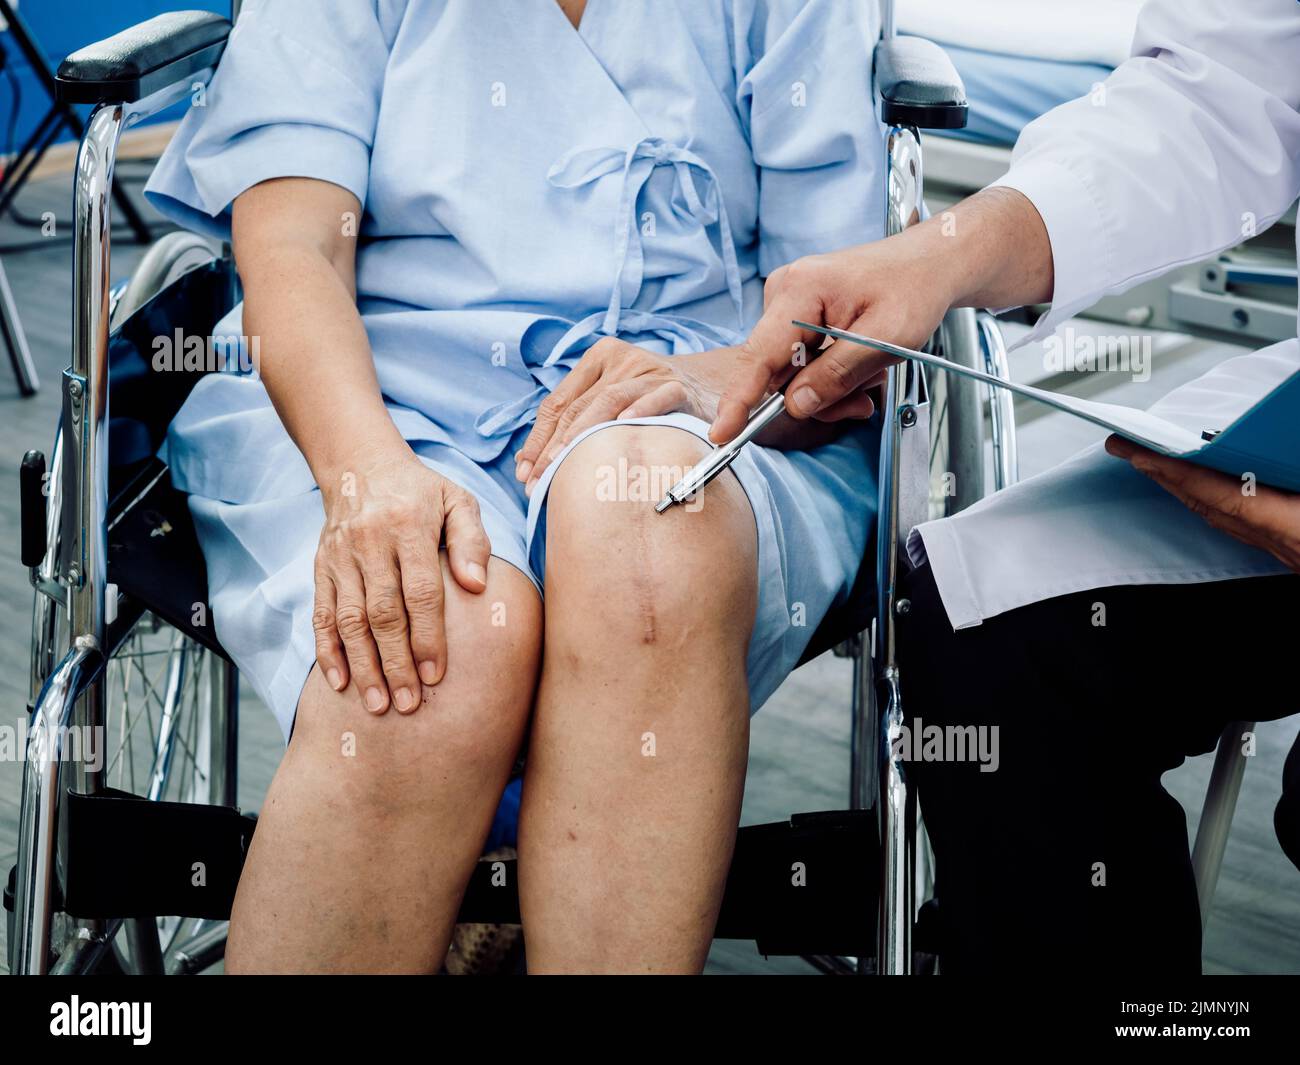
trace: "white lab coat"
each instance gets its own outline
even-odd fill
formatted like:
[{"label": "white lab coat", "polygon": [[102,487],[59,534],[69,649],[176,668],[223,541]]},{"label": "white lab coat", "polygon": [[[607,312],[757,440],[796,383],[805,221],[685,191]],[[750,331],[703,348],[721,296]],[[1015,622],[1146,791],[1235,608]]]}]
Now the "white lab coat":
[{"label": "white lab coat", "polygon": [[[1300,4],[1293,0],[1151,0],[1140,13],[1131,57],[1118,67],[1099,92],[1057,108],[1023,130],[1008,173],[998,184],[1018,189],[1032,201],[1046,224],[1054,254],[1055,284],[1053,306],[1020,343],[1038,340],[1106,294],[1120,292],[1167,269],[1202,260],[1271,225],[1300,195]],[[951,623],[959,630],[1016,607],[1064,594],[1115,585],[1193,583],[1286,572],[1272,556],[1219,533],[1144,476],[1095,445],[1058,467],[997,494],[953,517],[920,525],[908,538],[911,561],[929,560]],[[1156,403],[1151,410],[1196,432],[1225,425],[1282,380],[1300,370],[1300,340],[1291,340],[1230,360]]]}]

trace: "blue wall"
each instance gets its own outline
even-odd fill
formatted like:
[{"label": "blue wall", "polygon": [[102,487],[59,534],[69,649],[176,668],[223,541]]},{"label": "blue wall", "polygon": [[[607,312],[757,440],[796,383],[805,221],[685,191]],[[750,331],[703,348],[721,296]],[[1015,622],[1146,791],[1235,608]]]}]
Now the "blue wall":
[{"label": "blue wall", "polygon": [[[172,10],[207,10],[229,15],[230,0],[19,0],[18,12],[55,67],[69,53],[85,45],[104,38],[160,13]],[[20,105],[13,145],[6,143],[14,101],[13,81],[7,72],[0,75],[0,152],[9,152],[20,146],[49,108],[49,100],[11,36],[7,31],[0,36],[10,71],[16,76],[20,89]],[[69,139],[66,131],[60,139]]]}]

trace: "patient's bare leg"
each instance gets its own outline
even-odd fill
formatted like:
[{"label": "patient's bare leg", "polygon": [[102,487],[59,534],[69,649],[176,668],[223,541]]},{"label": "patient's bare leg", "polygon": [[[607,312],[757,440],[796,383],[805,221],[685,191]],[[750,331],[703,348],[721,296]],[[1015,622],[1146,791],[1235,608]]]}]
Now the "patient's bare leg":
[{"label": "patient's bare leg", "polygon": [[293,737],[267,797],[235,900],[226,959],[228,972],[432,971],[441,964],[465,884],[481,849],[522,736],[537,679],[542,609],[533,585],[513,567],[492,558],[486,592],[476,596],[462,590],[449,575],[444,554],[448,664],[445,677],[414,714],[369,714],[354,687],[335,694],[313,668],[301,698]]},{"label": "patient's bare leg", "polygon": [[748,698],[744,660],[756,608],[756,536],[752,512],[738,483],[727,473],[710,485],[697,512],[679,509],[657,516],[650,501],[612,502],[596,491],[625,457],[633,476],[640,465],[693,465],[707,449],[694,437],[671,427],[626,426],[601,430],[578,445],[557,472],[548,501],[544,664],[526,769],[520,831],[520,886],[529,971],[697,971],[705,961],[733,847],[742,796],[748,744]]}]

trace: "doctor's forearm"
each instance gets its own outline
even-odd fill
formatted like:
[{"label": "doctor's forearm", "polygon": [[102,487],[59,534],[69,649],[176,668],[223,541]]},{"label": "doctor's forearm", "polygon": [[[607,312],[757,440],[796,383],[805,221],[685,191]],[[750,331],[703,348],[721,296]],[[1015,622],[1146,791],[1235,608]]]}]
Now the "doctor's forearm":
[{"label": "doctor's forearm", "polygon": [[950,306],[1001,308],[1048,302],[1052,299],[1054,275],[1052,249],[1045,224],[1031,201],[1016,190],[1001,187],[982,190],[944,212],[905,232],[902,239],[916,240],[921,261],[932,267]]},{"label": "doctor's forearm", "polygon": [[710,435],[715,444],[734,438],[768,389],[785,387],[788,411],[797,418],[837,419],[863,416],[863,402],[854,394],[871,385],[890,360],[878,353],[841,340],[825,348],[791,379],[791,356],[823,338],[806,332],[795,322],[824,322],[910,346],[924,344],[952,306],[1008,307],[1050,301],[1054,287],[1053,253],[1046,225],[1031,201],[1019,192],[1002,187],[983,190],[942,213],[886,239],[804,258],[774,271],[765,285],[765,311],[735,362],[730,382],[719,400]]}]

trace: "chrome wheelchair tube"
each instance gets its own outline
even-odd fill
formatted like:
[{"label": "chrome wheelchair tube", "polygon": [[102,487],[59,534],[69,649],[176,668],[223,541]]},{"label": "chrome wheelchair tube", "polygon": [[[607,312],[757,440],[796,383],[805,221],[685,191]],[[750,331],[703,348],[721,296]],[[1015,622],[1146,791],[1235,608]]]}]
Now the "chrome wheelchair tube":
[{"label": "chrome wheelchair tube", "polygon": [[[873,803],[879,782],[878,763],[880,756],[880,714],[875,689],[876,680],[875,657],[885,664],[893,662],[893,624],[887,621],[893,610],[893,585],[897,570],[896,543],[898,528],[897,485],[898,468],[897,453],[886,440],[881,451],[880,466],[882,478],[892,482],[887,497],[892,504],[881,500],[878,551],[879,596],[876,623],[870,632],[870,645],[862,646],[854,663],[853,690],[853,748],[850,757],[849,799],[854,809],[865,809]],[[890,126],[885,141],[885,234],[894,235],[920,220],[920,197],[923,179],[919,133],[910,126]],[[888,391],[892,398],[904,396],[907,369],[895,366],[888,371]],[[888,12],[887,36],[892,36],[892,4],[886,3],[883,12]],[[885,404],[885,410],[894,410],[893,399]],[[888,566],[888,580],[883,577]]]},{"label": "chrome wheelchair tube", "polygon": [[190,919],[183,925],[192,931],[169,950],[165,959],[164,968],[166,975],[197,975],[223,958],[228,934],[228,923],[224,921],[207,921],[200,919]]},{"label": "chrome wheelchair tube", "polygon": [[[948,514],[960,512],[981,499],[985,493],[985,458],[983,444],[983,394],[986,387],[979,382],[949,373],[945,379],[946,410],[950,445],[948,451],[948,472],[953,476],[953,494],[948,502]],[[942,355],[950,361],[974,369],[982,369],[981,343],[975,310],[968,308],[951,308],[945,315],[940,330]]]},{"label": "chrome wheelchair tube", "polygon": [[888,129],[885,140],[886,162],[886,235],[894,235],[921,219],[923,174],[919,135],[915,127],[894,125]]},{"label": "chrome wheelchair tube", "polygon": [[1220,737],[1196,835],[1192,859],[1203,931],[1206,927],[1247,762],[1242,746],[1245,735],[1255,727],[1255,722],[1237,722],[1229,723]]},{"label": "chrome wheelchair tube", "polygon": [[[895,646],[895,614],[899,607],[896,596],[900,542],[900,501],[904,431],[917,425],[915,397],[909,394],[909,368],[901,363],[887,370],[884,409],[889,415],[882,435],[877,550],[878,600],[873,653],[876,678],[885,697],[872,699],[876,744],[882,770],[878,776],[881,855],[877,956],[879,974],[905,975],[911,972],[912,898],[912,851],[915,836],[908,815],[911,810],[903,767],[894,743],[903,720]],[[921,220],[923,175],[919,136],[915,127],[894,125],[886,132],[886,235],[893,235]],[[914,388],[920,389],[920,374],[910,377]]]},{"label": "chrome wheelchair tube", "polygon": [[851,698],[850,776],[850,808],[855,809],[869,809],[875,804],[878,790],[879,748],[873,654],[874,627],[853,637],[853,688]]},{"label": "chrome wheelchair tube", "polygon": [[[882,437],[881,464],[881,512],[878,517],[878,575],[882,578],[879,592],[876,646],[871,649],[882,664],[880,680],[887,682],[887,672],[894,666],[893,597],[897,573],[901,434],[900,409],[907,395],[908,367],[901,363],[890,367],[886,376],[885,410],[891,415]],[[921,219],[923,173],[919,136],[914,127],[894,125],[886,133],[886,235],[895,235]]]},{"label": "chrome wheelchair tube", "polygon": [[63,740],[72,721],[77,700],[88,679],[100,666],[100,647],[87,637],[80,637],[45,684],[30,720],[20,812],[15,901],[17,940],[13,971],[20,974],[44,975],[49,965],[51,908],[55,855],[60,763],[63,751]]},{"label": "chrome wheelchair tube", "polygon": [[[60,575],[67,584],[72,639],[89,639],[97,648],[104,645],[106,581],[108,460],[107,456],[111,193],[117,143],[129,115],[122,105],[102,105],[90,116],[78,155],[74,199],[73,363],[64,376],[62,538]],[[78,703],[75,723],[83,728],[102,729],[104,722],[103,687],[97,682],[90,685]],[[101,787],[100,772],[85,763],[76,768],[77,790],[92,794]]]},{"label": "chrome wheelchair tube", "polygon": [[[1015,425],[1014,396],[1009,390],[990,387],[990,433],[993,449],[995,490],[1001,490],[1019,481],[1018,450]],[[1009,382],[1011,376],[1005,343],[1001,330],[990,314],[979,313],[977,319],[986,372]]]},{"label": "chrome wheelchair tube", "polygon": [[879,0],[879,7],[881,18],[882,31],[881,33],[882,39],[888,39],[896,36],[895,0]]},{"label": "chrome wheelchair tube", "polygon": [[134,973],[141,975],[164,975],[165,971],[157,921],[154,917],[127,918],[122,923],[122,933],[129,944]]},{"label": "chrome wheelchair tube", "polygon": [[180,703],[189,664],[182,649],[184,635],[177,631],[172,641],[167,673],[161,705],[157,736],[154,742],[154,756],[151,777],[146,795],[150,801],[162,801],[169,777],[176,744],[174,735],[181,710]]},{"label": "chrome wheelchair tube", "polygon": [[[73,363],[64,376],[62,533],[59,575],[68,585],[72,634],[92,636],[101,647],[105,621],[108,385],[108,342],[111,313],[111,194],[116,153],[122,130],[181,100],[211,77],[212,68],[193,74],[133,104],[102,104],[90,115],[78,152],[74,185]],[[100,699],[91,692],[91,712]]]},{"label": "chrome wheelchair tube", "polygon": [[109,946],[120,925],[120,919],[106,923],[78,922],[76,929],[50,970],[51,976],[87,975],[93,972],[100,959]]},{"label": "chrome wheelchair tube", "polygon": [[[72,350],[71,366],[63,374],[63,413],[61,427],[63,445],[61,526],[58,577],[68,588],[69,633],[73,646],[85,643],[102,650],[108,618],[107,543],[109,380],[108,347],[111,313],[111,204],[114,163],[122,130],[178,97],[182,87],[175,85],[131,107],[120,104],[102,104],[90,115],[79,147],[74,180],[74,249]],[[104,921],[78,920],[55,972],[78,972],[93,964],[110,937]],[[104,736],[105,696],[101,679],[86,684],[73,706],[72,719],[82,735]],[[102,790],[104,767],[84,758],[71,767],[72,785],[81,793],[94,794]]]},{"label": "chrome wheelchair tube", "polygon": [[210,790],[209,801],[214,805],[237,806],[238,730],[238,671],[233,663],[213,655],[217,660],[209,663],[208,668],[220,671],[218,683],[209,688],[214,703],[209,714],[210,736],[210,752],[209,765],[223,767],[222,772],[211,772],[209,782]]},{"label": "chrome wheelchair tube", "polygon": [[878,572],[881,582],[879,590],[876,652],[880,664],[879,677],[884,693],[883,706],[878,706],[877,732],[878,754],[882,767],[879,782],[879,818],[881,845],[881,875],[878,922],[878,971],[884,975],[905,975],[911,972],[911,934],[913,921],[911,855],[914,833],[908,822],[908,795],[904,768],[895,743],[903,721],[895,643],[895,616],[900,606],[896,596],[899,554],[901,461],[905,418],[911,407],[906,401],[907,365],[891,366],[887,376],[885,410],[893,413],[882,436],[881,471],[881,504],[878,535]]},{"label": "chrome wheelchair tube", "polygon": [[881,782],[881,834],[882,838],[879,943],[879,972],[883,975],[909,975],[912,970],[912,928],[915,917],[914,887],[915,809],[901,756],[897,752],[897,743],[903,723],[903,714],[897,669],[891,669],[885,679],[887,695],[883,715],[883,772]]},{"label": "chrome wheelchair tube", "polygon": [[860,959],[830,955],[804,955],[802,958],[824,975],[852,975],[861,973]]}]

